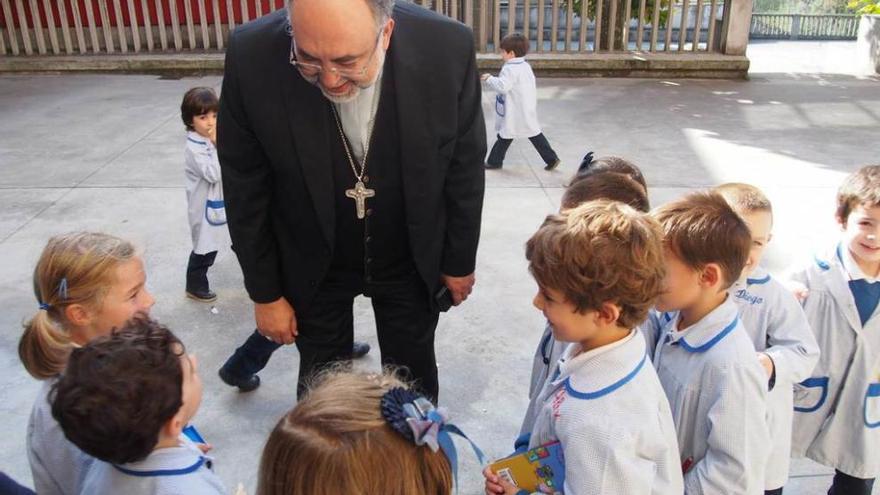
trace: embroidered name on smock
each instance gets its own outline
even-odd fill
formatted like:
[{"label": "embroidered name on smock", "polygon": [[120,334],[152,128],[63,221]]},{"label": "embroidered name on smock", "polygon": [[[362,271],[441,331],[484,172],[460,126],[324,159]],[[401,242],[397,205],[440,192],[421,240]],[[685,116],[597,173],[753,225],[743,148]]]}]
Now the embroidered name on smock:
[{"label": "embroidered name on smock", "polygon": [[740,289],[736,291],[735,296],[736,298],[747,302],[753,305],[760,304],[764,303],[764,298],[754,295],[750,293],[745,289]]}]

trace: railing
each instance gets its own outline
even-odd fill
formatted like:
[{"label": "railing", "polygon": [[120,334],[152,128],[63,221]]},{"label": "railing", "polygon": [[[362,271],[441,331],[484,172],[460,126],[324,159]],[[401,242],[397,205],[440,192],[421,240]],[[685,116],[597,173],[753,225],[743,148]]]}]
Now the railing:
[{"label": "railing", "polygon": [[[516,31],[526,34],[536,52],[582,53],[587,52],[614,51],[679,52],[684,51],[695,52],[718,51],[716,41],[724,10],[724,0],[686,0],[670,5],[667,0],[596,0],[592,3],[588,0],[510,0],[497,3],[494,12],[487,12],[486,19],[480,18],[481,28],[487,23],[492,25],[491,29],[477,31],[481,51],[492,51],[502,37],[510,32]],[[487,36],[479,36],[485,32],[492,33]]]},{"label": "railing", "polygon": [[817,15],[795,14],[772,14],[756,13],[752,15],[750,34],[751,39],[780,39],[843,40],[856,39],[859,21],[859,16],[851,14]]},{"label": "railing", "polygon": [[[414,0],[419,4],[461,21],[474,29],[476,46],[481,53],[495,53],[503,35],[515,31],[525,33],[537,53],[584,54],[603,52],[723,52],[729,19],[727,12],[735,0],[680,0],[677,4],[666,0]],[[160,52],[215,52],[223,50],[230,31],[238,25],[284,7],[287,0],[0,0],[0,55],[64,55]],[[748,22],[740,20],[743,32]]]}]

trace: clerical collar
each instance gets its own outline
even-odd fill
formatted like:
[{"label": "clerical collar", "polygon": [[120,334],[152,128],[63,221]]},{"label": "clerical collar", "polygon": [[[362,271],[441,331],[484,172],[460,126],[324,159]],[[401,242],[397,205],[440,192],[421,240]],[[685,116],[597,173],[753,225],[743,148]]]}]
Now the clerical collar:
[{"label": "clerical collar", "polygon": [[381,70],[375,82],[369,88],[362,88],[357,96],[351,101],[343,103],[333,103],[339,117],[344,133],[350,144],[352,153],[359,163],[363,161],[365,150],[369,146],[370,135],[372,124],[375,120],[380,96],[383,74]]}]

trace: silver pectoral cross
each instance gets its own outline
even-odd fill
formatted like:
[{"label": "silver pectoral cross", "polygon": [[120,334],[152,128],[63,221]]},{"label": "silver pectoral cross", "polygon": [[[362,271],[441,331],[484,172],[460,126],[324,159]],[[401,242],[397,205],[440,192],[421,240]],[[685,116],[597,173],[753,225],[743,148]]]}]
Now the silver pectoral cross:
[{"label": "silver pectoral cross", "polygon": [[375,190],[368,189],[363,182],[359,180],[353,189],[349,189],[345,191],[345,195],[350,198],[354,199],[356,206],[357,219],[363,219],[365,216],[365,203],[366,199],[375,196]]}]

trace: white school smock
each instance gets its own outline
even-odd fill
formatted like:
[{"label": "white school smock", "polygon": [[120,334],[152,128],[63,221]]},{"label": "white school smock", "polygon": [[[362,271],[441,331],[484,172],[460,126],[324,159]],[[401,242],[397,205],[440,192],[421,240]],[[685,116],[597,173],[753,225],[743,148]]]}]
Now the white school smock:
[{"label": "white school smock", "polygon": [[190,227],[193,246],[193,251],[197,254],[205,254],[215,251],[228,244],[228,233],[226,225],[215,226],[208,223],[205,213],[206,202],[208,198],[211,185],[221,182],[221,171],[216,148],[210,140],[190,130],[186,137],[185,164],[186,190],[188,206],[188,219]]},{"label": "white school smock", "polygon": [[211,470],[212,459],[201,452],[191,440],[181,434],[179,447],[156,449],[147,458],[137,462],[115,465],[97,460],[89,471],[85,481],[83,494],[158,495],[224,495],[228,493],[221,481]]},{"label": "white school smock", "polygon": [[[810,378],[795,386],[794,400],[795,404],[792,449],[793,455],[806,457],[855,477],[866,479],[880,476],[880,318],[876,309],[863,327],[848,283],[850,276],[842,262],[846,247],[835,246],[814,259],[801,271],[792,277],[808,288],[809,292],[804,304],[806,314],[821,350],[821,357]],[[853,273],[852,279],[863,278],[861,273]]]},{"label": "white school smock", "polygon": [[536,414],[540,407],[538,400],[539,396],[548,377],[565,350],[570,343],[557,341],[553,336],[551,323],[547,322],[533,359],[533,366],[530,379],[529,398],[529,404],[521,426],[520,435],[531,432],[533,428]]},{"label": "white school smock", "polygon": [[766,470],[765,489],[774,490],[784,486],[787,482],[790,464],[793,408],[793,385],[809,377],[819,358],[819,349],[802,307],[792,293],[760,266],[744,282],[731,288],[730,292],[739,309],[744,328],[749,335],[757,351],[766,353],[773,361],[775,368],[775,382],[767,397],[767,419],[772,443]]},{"label": "white school smock", "polygon": [[526,62],[524,57],[518,57],[505,62],[498,76],[490,76],[486,82],[489,88],[497,92],[495,103],[495,127],[496,133],[505,139],[530,138],[542,133],[540,127],[537,116],[537,102],[535,77],[530,65]]},{"label": "white school smock", "polygon": [[[724,303],[693,325],[681,331],[676,330],[679,312],[663,313],[661,318],[649,318],[641,329],[657,343],[652,358],[661,383],[669,400],[677,433],[681,465],[688,468],[684,478],[686,495],[715,495],[763,494],[765,466],[770,447],[766,419],[766,375],[757,358],[754,348],[739,319],[736,305],[729,296]],[[659,322],[662,326],[651,328]]]},{"label": "white school smock", "polygon": [[34,483],[35,493],[42,495],[75,495],[88,492],[82,492],[83,481],[91,465],[96,462],[94,458],[84,453],[66,438],[62,429],[52,415],[48,395],[57,378],[44,380],[33,406],[29,420],[26,438],[28,458]]},{"label": "white school smock", "polygon": [[579,344],[570,344],[555,366],[553,376],[546,382],[540,395],[541,404],[529,442],[529,449],[557,440],[561,442],[565,464],[565,495],[634,494],[681,495],[683,488],[674,428],[668,402],[647,356],[644,340],[638,331],[634,330],[625,339],[581,354]]}]

